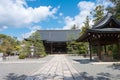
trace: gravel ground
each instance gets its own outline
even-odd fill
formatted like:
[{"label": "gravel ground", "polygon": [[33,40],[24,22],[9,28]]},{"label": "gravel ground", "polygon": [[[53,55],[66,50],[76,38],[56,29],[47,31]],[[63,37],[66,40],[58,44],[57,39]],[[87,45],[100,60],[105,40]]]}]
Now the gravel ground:
[{"label": "gravel ground", "polygon": [[15,57],[14,56],[14,60],[13,57],[9,57],[9,60],[4,61],[0,61],[0,80],[23,80],[28,76],[29,76],[35,72],[43,66],[43,64],[44,64],[51,59],[52,59],[53,56],[46,56],[48,57],[37,59],[30,59],[20,60]]},{"label": "gravel ground", "polygon": [[114,66],[116,65],[110,64],[91,64],[95,62],[91,62],[90,63],[89,58],[85,58],[78,56],[67,56],[67,59],[72,63],[74,67],[81,75],[81,76],[85,78],[85,80],[120,80],[120,65]]}]

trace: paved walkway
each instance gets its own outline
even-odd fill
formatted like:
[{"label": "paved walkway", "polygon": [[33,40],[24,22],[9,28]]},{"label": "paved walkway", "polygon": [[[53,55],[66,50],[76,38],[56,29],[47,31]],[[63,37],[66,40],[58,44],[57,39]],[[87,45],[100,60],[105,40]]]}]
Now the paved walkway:
[{"label": "paved walkway", "polygon": [[41,69],[34,73],[33,73],[31,77],[28,77],[24,80],[83,80],[80,76],[80,75],[74,68],[71,64],[66,58],[64,55],[54,55],[54,58],[45,64]]}]

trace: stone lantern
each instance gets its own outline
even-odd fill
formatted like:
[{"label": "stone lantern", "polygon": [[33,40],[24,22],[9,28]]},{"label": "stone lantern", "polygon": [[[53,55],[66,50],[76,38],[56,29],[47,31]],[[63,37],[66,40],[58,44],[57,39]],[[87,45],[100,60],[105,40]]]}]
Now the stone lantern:
[{"label": "stone lantern", "polygon": [[34,48],[33,43],[31,47],[30,45],[31,56],[35,55],[34,54]]}]

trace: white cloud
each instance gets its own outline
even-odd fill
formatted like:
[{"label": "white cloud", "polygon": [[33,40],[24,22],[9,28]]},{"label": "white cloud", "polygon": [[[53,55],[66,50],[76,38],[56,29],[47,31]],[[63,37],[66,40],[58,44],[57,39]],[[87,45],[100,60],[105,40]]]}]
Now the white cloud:
[{"label": "white cloud", "polygon": [[114,4],[109,0],[97,0],[97,4],[95,5],[102,5],[106,8],[109,6],[114,6]]},{"label": "white cloud", "polygon": [[17,27],[22,27],[26,25],[30,25],[30,24],[39,22],[46,19],[46,18],[50,17],[54,17],[54,15],[57,11],[58,8],[53,8],[50,6],[40,6],[36,8],[28,7],[26,2],[24,1],[26,0],[1,0],[0,3],[0,25],[1,27],[6,25],[6,26],[10,27],[8,26]]},{"label": "white cloud", "polygon": [[3,29],[7,29],[8,27],[7,26],[3,26]]},{"label": "white cloud", "polygon": [[20,41],[24,39],[24,38],[28,38],[32,33],[36,32],[36,30],[40,30],[41,28],[41,26],[35,25],[36,26],[32,26],[28,28],[32,31],[25,33],[21,34],[20,38],[19,36],[18,39],[19,41],[20,39]]},{"label": "white cloud", "polygon": [[0,28],[0,32],[1,31],[8,28],[8,26],[3,26]]},{"label": "white cloud", "polygon": [[[80,30],[83,25],[84,20],[85,22],[86,16],[90,16],[90,12],[98,5],[104,5],[105,8],[109,6],[113,6],[112,3],[107,0],[108,1],[104,0],[96,0],[97,2],[84,1],[80,1],[77,6],[78,6],[79,10],[80,10],[79,14],[73,17],[68,16],[64,18],[66,19],[64,20],[65,24],[66,25],[62,28],[64,29],[70,29],[74,24],[78,26]],[[90,19],[90,25],[93,25],[92,19]]]},{"label": "white cloud", "polygon": [[59,13],[59,16],[63,16],[63,13]]},{"label": "white cloud", "polygon": [[85,20],[86,16],[89,16],[90,15],[90,11],[94,9],[95,5],[95,3],[91,2],[90,2],[83,1],[79,2],[77,6],[78,6],[80,11],[78,15],[74,16],[73,18],[69,16],[68,15],[65,19],[65,23],[66,25],[62,28],[65,29],[70,29],[74,24],[78,26],[80,29],[82,27],[83,23]]},{"label": "white cloud", "polygon": [[46,28],[48,29],[44,29],[47,30],[63,30],[60,28]]},{"label": "white cloud", "polygon": [[79,2],[77,6],[78,6],[80,10],[90,10],[94,8],[95,4],[96,3],[84,1],[80,1],[82,2]]},{"label": "white cloud", "polygon": [[32,32],[33,31],[40,30],[41,28],[41,26],[36,25],[29,28]]},{"label": "white cloud", "polygon": [[27,33],[22,34],[20,38],[19,39],[19,40],[23,40],[24,38],[28,38],[29,36],[35,32],[35,30],[33,30]]}]

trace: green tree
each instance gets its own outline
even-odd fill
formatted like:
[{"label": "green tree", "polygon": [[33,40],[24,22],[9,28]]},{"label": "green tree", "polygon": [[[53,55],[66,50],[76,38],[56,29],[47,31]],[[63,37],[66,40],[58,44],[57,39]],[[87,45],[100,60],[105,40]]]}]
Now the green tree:
[{"label": "green tree", "polygon": [[[79,45],[78,50],[79,48],[79,54],[84,54],[88,53],[88,43],[86,42],[80,42]],[[88,15],[85,20],[86,21],[82,23],[84,24],[81,29],[80,35],[83,35],[89,28],[90,30],[90,24],[89,26],[90,20]]]},{"label": "green tree", "polygon": [[77,27],[75,23],[71,28],[73,30],[74,30],[78,29],[78,25]]},{"label": "green tree", "polygon": [[46,55],[43,43],[41,40],[40,33],[37,31],[31,35],[28,39],[29,40],[27,44],[29,45],[27,46],[32,45],[34,46],[34,55],[39,56],[45,56]]},{"label": "green tree", "polygon": [[68,42],[67,43],[67,53],[71,54],[75,53],[73,48],[73,44],[72,43],[74,40],[73,36],[75,35],[72,34],[68,34],[70,35],[67,35]]},{"label": "green tree", "polygon": [[6,54],[9,55],[14,51],[15,51],[16,46],[20,45],[18,40],[10,36],[8,36],[4,34],[0,34],[0,40],[2,41],[0,45],[0,52],[3,52],[6,56]]},{"label": "green tree", "polygon": [[29,57],[31,52],[30,49],[31,44],[32,46],[32,42],[29,40],[23,40],[21,43],[21,48],[20,55],[25,55],[25,57]]},{"label": "green tree", "polygon": [[75,34],[70,34],[68,35],[68,39],[69,41],[67,43],[67,53],[70,54],[83,54],[89,52],[87,51],[88,47],[87,49],[87,44],[82,42],[76,42],[74,39]]},{"label": "green tree", "polygon": [[88,53],[88,43],[84,42],[79,42],[78,46],[79,54],[84,54]]},{"label": "green tree", "polygon": [[109,0],[115,5],[111,7],[106,8],[108,9],[106,10],[111,13],[115,16],[117,20],[120,20],[120,1],[118,0]]},{"label": "green tree", "polygon": [[89,16],[87,16],[85,22],[82,23],[84,23],[84,27],[83,25],[81,29],[81,34],[82,34],[88,29],[90,29],[90,24],[89,26],[90,21],[89,20]]},{"label": "green tree", "polygon": [[96,8],[90,13],[93,15],[94,21],[93,19],[94,24],[100,20],[102,17],[103,19],[104,13],[104,6],[100,5],[96,6]]}]

